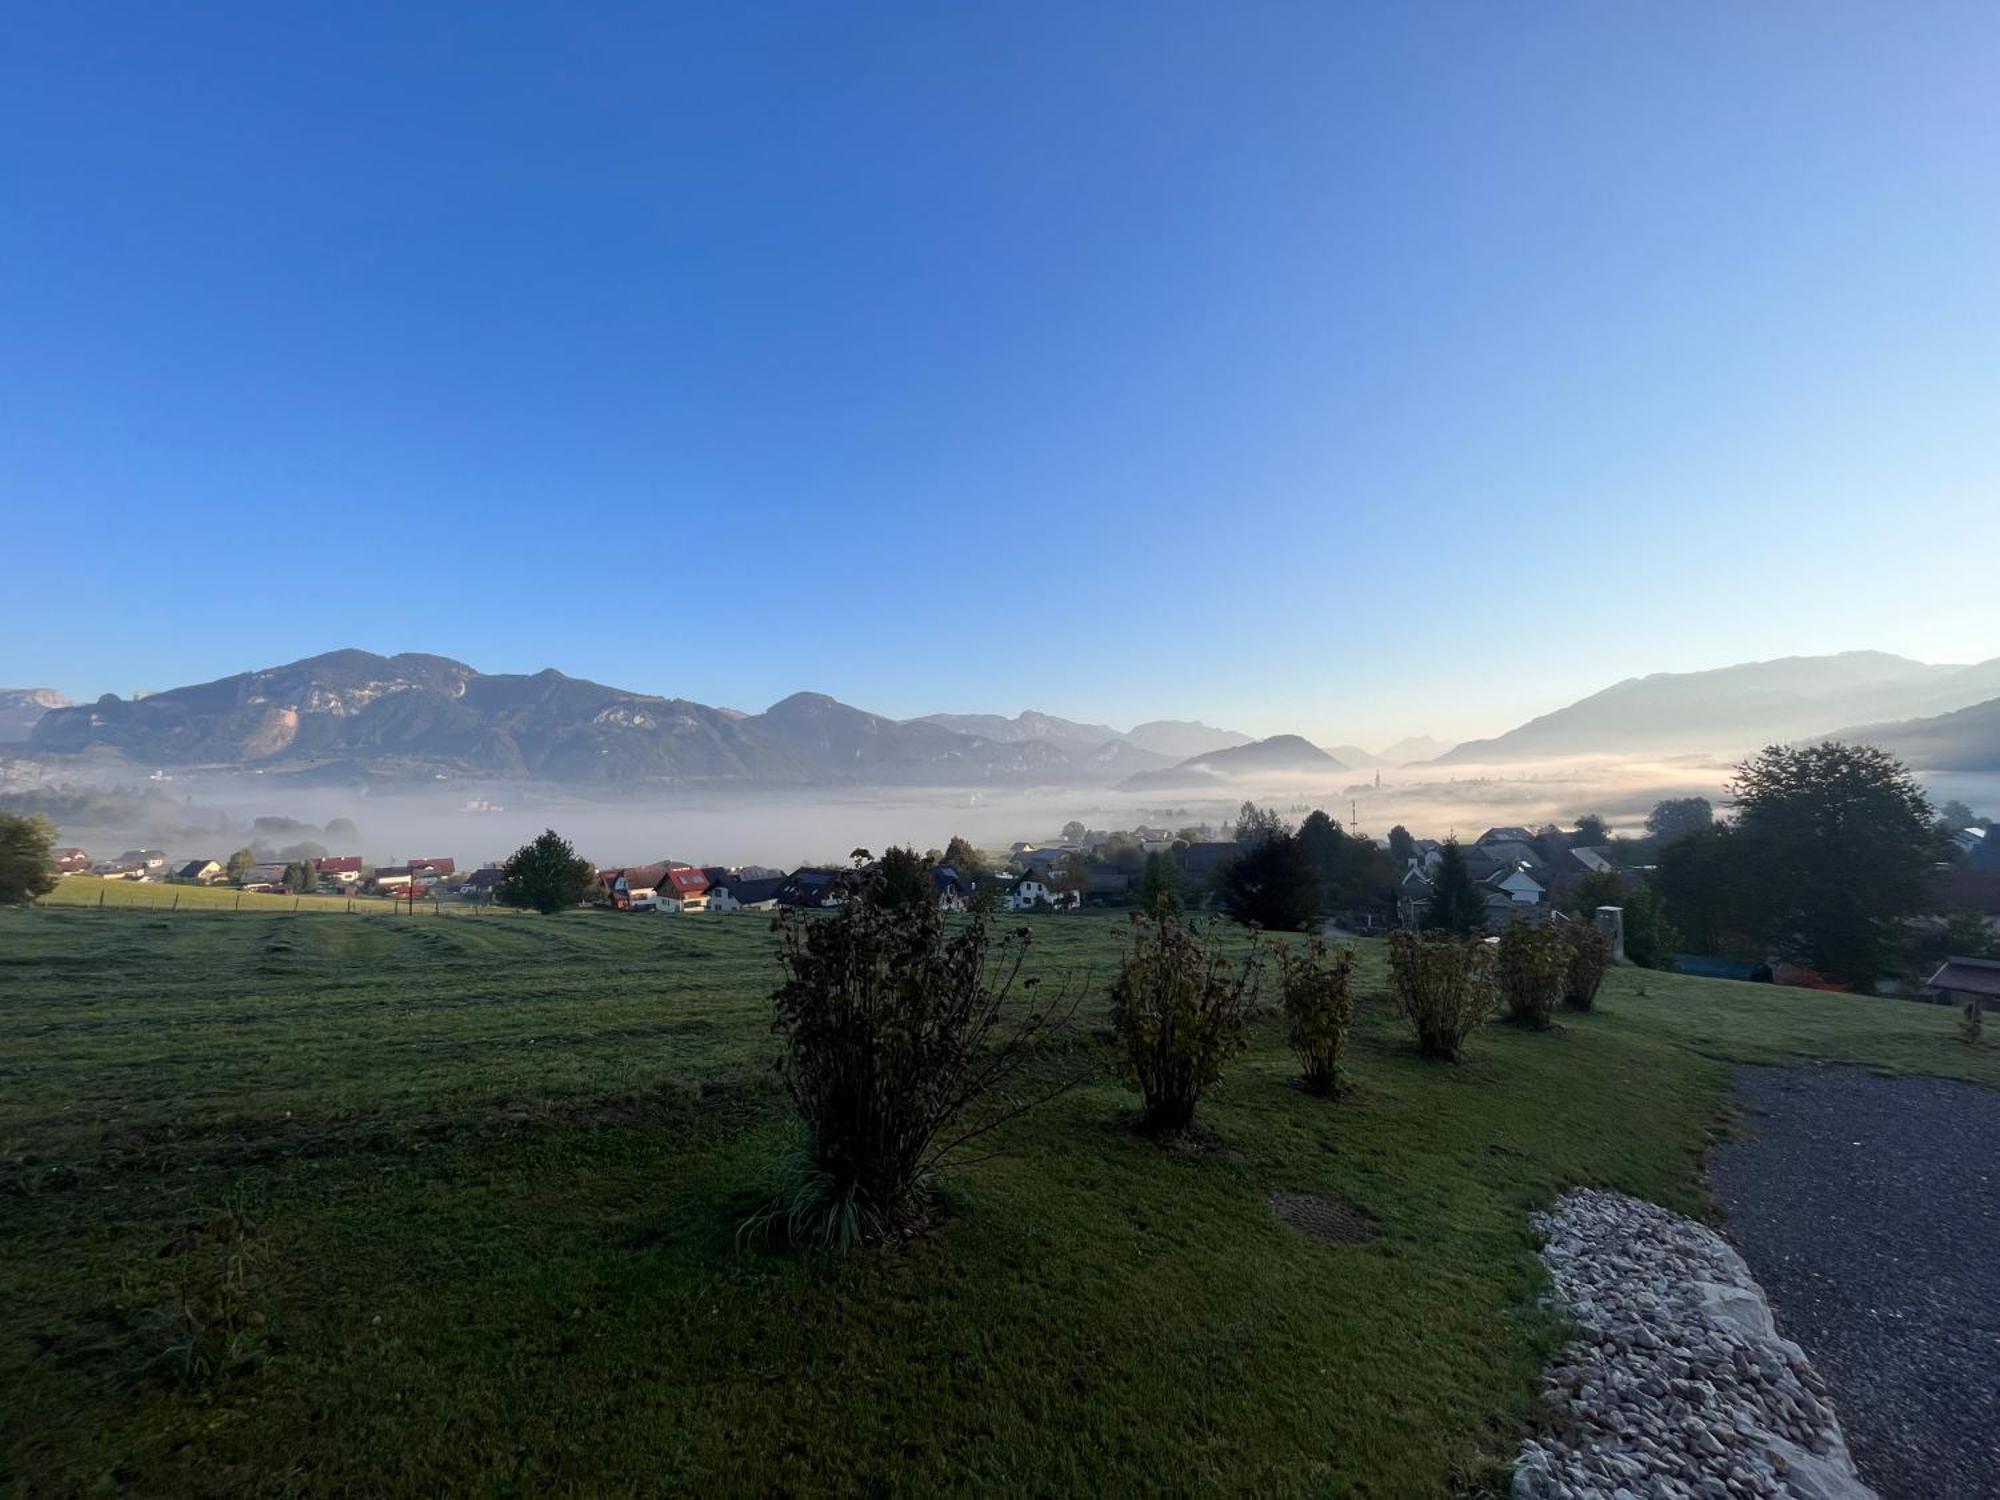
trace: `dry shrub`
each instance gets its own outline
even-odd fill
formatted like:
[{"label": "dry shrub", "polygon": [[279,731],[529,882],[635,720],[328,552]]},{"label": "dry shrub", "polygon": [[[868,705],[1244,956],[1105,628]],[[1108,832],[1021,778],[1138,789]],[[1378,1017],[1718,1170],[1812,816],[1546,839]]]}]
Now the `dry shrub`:
[{"label": "dry shrub", "polygon": [[1189,924],[1177,911],[1163,904],[1152,917],[1133,917],[1134,944],[1111,988],[1111,1023],[1123,1047],[1125,1080],[1143,1097],[1141,1131],[1166,1136],[1185,1130],[1192,1122],[1198,1102],[1216,1086],[1225,1064],[1244,1049],[1256,1004],[1258,965],[1255,944],[1242,960],[1234,964],[1211,946],[1202,930]]},{"label": "dry shrub", "polygon": [[1549,1029],[1566,989],[1570,956],[1562,937],[1553,927],[1517,921],[1505,928],[1498,938],[1496,968],[1501,994],[1511,1019],[1539,1030]]},{"label": "dry shrub", "polygon": [[1589,1010],[1610,967],[1611,949],[1610,940],[1589,921],[1568,923],[1562,930],[1567,959],[1564,987],[1564,1001],[1571,1008]]},{"label": "dry shrub", "polygon": [[1392,990],[1398,1010],[1412,1025],[1422,1055],[1456,1062],[1466,1039],[1483,1023],[1495,1006],[1493,948],[1479,938],[1464,939],[1442,932],[1419,933],[1404,929],[1393,932],[1389,938]]},{"label": "dry shrub", "polygon": [[1283,1011],[1288,1021],[1288,1042],[1301,1064],[1303,1085],[1309,1093],[1336,1095],[1340,1086],[1339,1067],[1355,1009],[1352,975],[1355,960],[1352,949],[1330,950],[1321,936],[1313,935],[1300,948],[1280,950],[1278,957]]},{"label": "dry shrub", "polygon": [[1968,997],[1962,1011],[1959,1026],[1960,1039],[1968,1046],[1976,1045],[1980,1042],[1983,1031],[1983,1002],[1981,997],[1975,994]]},{"label": "dry shrub", "polygon": [[830,915],[789,909],[775,921],[784,980],[773,994],[775,1030],[786,1042],[779,1070],[805,1128],[801,1153],[784,1170],[781,1191],[744,1229],[833,1248],[911,1236],[929,1224],[931,1176],[958,1148],[1080,1080],[1075,1068],[1020,1095],[1013,1087],[1035,1055],[1068,1028],[1076,1002],[1059,993],[1042,1002],[1036,980],[1019,978],[1030,935],[1024,927],[995,940],[984,915],[950,928],[932,901],[907,906],[857,898]]}]

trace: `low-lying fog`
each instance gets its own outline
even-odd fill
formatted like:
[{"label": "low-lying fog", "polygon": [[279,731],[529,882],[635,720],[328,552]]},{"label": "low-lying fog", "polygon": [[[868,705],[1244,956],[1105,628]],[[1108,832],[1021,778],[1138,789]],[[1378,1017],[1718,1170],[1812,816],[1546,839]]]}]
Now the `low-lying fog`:
[{"label": "low-lying fog", "polygon": [[[243,843],[276,849],[308,839],[377,864],[448,855],[466,866],[499,859],[545,827],[554,827],[601,866],[672,857],[702,864],[791,866],[844,860],[852,848],[907,843],[920,849],[941,847],[956,833],[986,848],[1051,837],[1070,819],[1101,829],[1224,823],[1247,797],[1297,817],[1317,806],[1378,839],[1399,822],[1419,836],[1474,836],[1493,824],[1569,823],[1586,811],[1603,815],[1616,831],[1636,831],[1652,805],[1663,797],[1702,794],[1719,801],[1730,769],[1720,760],[1686,758],[1640,761],[1591,758],[1537,765],[1416,767],[1339,775],[1318,781],[1293,776],[1233,781],[1188,791],[1129,793],[1103,789],[979,790],[840,788],[711,794],[585,791],[455,781],[421,789],[310,787],[244,776],[178,778],[122,786],[143,796],[113,796],[93,804],[86,821],[58,817],[63,839],[106,858],[130,846],[164,847],[172,857],[223,857]],[[1985,812],[2000,808],[2000,775],[1927,777],[1935,798],[1956,797]],[[309,827],[252,829],[258,817],[293,820]],[[354,835],[318,831],[340,817],[357,826]]]}]

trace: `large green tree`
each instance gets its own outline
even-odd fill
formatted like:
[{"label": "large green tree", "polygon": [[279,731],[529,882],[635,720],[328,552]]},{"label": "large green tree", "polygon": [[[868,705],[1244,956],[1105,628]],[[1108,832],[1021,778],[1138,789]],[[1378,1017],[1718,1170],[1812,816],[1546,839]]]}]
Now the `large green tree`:
[{"label": "large green tree", "polygon": [[1222,908],[1236,920],[1272,931],[1296,932],[1316,925],[1323,901],[1318,874],[1295,834],[1279,829],[1252,842],[1221,874]]},{"label": "large green tree", "polygon": [[1757,893],[1752,922],[1778,953],[1845,983],[1866,985],[1890,969],[1900,954],[1905,923],[1931,907],[1933,873],[1943,854],[1930,801],[1908,769],[1888,753],[1867,745],[1827,742],[1802,747],[1772,746],[1739,766],[1732,786],[1740,851],[1747,856]]},{"label": "large green tree", "polygon": [[0,814],[0,905],[15,905],[31,901],[55,888],[57,878],[51,850],[56,831],[53,825],[44,817]]},{"label": "large green tree", "polygon": [[1645,822],[1648,834],[1663,844],[1710,827],[1714,824],[1713,806],[1705,796],[1694,796],[1666,799],[1657,802]]},{"label": "large green tree", "polygon": [[551,829],[521,847],[502,864],[502,875],[495,897],[501,904],[552,914],[581,904],[593,873],[591,863],[577,856],[571,844]]},{"label": "large green tree", "polygon": [[961,878],[968,882],[983,880],[990,873],[982,854],[962,836],[952,835],[943,854],[942,863],[955,869]]},{"label": "large green tree", "polygon": [[1468,935],[1483,931],[1485,926],[1485,902],[1469,871],[1463,851],[1454,837],[1441,845],[1439,865],[1431,877],[1432,892],[1423,917],[1423,928]]},{"label": "large green tree", "polygon": [[902,908],[935,905],[935,897],[931,863],[913,849],[901,846],[892,846],[886,849],[865,887],[870,899],[885,907]]},{"label": "large green tree", "polygon": [[1181,908],[1183,881],[1179,865],[1167,853],[1155,853],[1147,857],[1137,888],[1138,902],[1147,911],[1158,911],[1163,905],[1176,911]]},{"label": "large green tree", "polygon": [[1320,809],[1307,815],[1297,834],[1298,843],[1318,875],[1324,901],[1329,908],[1386,910],[1394,904],[1397,876],[1390,854],[1371,839],[1346,833],[1338,822]]}]

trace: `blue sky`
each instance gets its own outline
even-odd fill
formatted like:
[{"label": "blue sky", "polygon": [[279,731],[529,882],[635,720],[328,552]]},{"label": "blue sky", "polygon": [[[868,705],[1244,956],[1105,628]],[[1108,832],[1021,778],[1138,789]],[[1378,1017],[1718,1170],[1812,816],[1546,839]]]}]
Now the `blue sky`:
[{"label": "blue sky", "polygon": [[443,652],[495,671],[546,667],[748,709],[809,687],[889,713],[1036,708],[1114,722],[1178,715],[1335,741],[1490,732],[1628,674],[1863,646],[1952,661],[2000,655],[2000,26],[1990,5],[333,6],[64,5],[14,13],[0,51],[0,493],[11,562],[0,684],[130,693],[348,645]]}]

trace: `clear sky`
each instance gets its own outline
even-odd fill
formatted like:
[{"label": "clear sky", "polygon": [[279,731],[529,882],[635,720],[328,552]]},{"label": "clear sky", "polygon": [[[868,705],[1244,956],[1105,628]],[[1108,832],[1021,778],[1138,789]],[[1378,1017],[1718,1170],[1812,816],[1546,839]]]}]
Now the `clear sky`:
[{"label": "clear sky", "polygon": [[0,514],[8,547],[0,684],[129,694],[347,645],[442,652],[494,671],[544,667],[750,710],[805,687],[890,713],[1035,708],[1099,720],[1181,715],[1335,742],[1494,731],[1628,674],[1864,646],[1953,661],[2000,655],[2000,11],[1982,4],[628,5],[92,5],[16,6],[0,34]]}]

